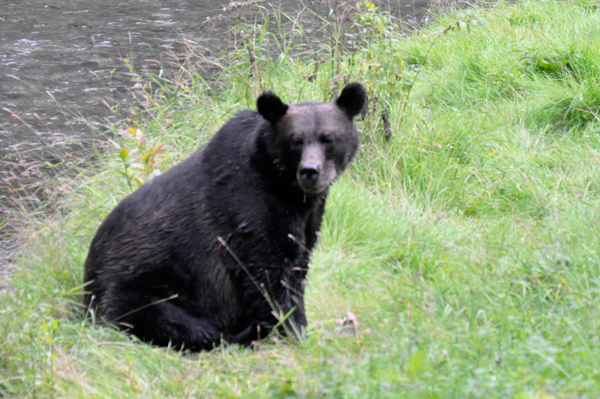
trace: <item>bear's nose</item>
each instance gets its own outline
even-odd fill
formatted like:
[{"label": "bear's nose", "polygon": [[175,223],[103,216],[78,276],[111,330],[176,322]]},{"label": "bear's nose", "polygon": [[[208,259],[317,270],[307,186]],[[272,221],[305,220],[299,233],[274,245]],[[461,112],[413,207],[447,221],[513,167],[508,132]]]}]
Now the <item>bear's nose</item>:
[{"label": "bear's nose", "polygon": [[301,165],[301,168],[299,174],[300,174],[300,178],[306,181],[315,181],[318,179],[319,175],[319,169],[317,164],[310,163],[306,163]]}]

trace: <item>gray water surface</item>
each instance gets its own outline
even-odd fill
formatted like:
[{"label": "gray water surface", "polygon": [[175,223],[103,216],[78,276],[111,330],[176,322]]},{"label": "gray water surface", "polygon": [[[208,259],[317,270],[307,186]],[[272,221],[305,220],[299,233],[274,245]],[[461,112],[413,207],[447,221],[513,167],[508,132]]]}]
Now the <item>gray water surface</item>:
[{"label": "gray water surface", "polygon": [[222,12],[225,1],[151,1],[145,0],[123,1],[18,0],[0,3],[0,134],[0,180],[0,200],[10,187],[6,180],[17,180],[27,167],[35,166],[35,162],[60,163],[67,154],[93,134],[95,125],[100,125],[115,118],[111,108],[129,99],[126,89],[131,86],[132,76],[123,60],[132,61],[137,72],[158,72],[162,55],[173,42],[185,36],[214,47],[221,33],[199,29],[202,22],[209,16]]}]

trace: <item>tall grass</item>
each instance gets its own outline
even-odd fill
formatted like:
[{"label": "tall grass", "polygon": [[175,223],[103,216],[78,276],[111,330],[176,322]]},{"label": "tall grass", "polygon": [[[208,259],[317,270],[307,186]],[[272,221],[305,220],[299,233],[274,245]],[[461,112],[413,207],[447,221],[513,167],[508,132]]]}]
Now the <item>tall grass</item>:
[{"label": "tall grass", "polygon": [[[96,167],[81,177],[60,214],[33,224],[18,261],[19,271],[0,300],[0,396],[37,397],[419,398],[594,398],[600,396],[600,172],[600,92],[600,15],[595,4],[585,1],[528,1],[446,14],[412,35],[404,37],[389,18],[363,3],[351,34],[352,47],[331,40],[315,48],[317,55],[303,55],[295,40],[281,40],[302,31],[272,33],[266,24],[256,28],[233,53],[218,80],[208,82],[188,68],[178,82],[155,81],[138,92],[140,120],[133,116]],[[322,232],[323,239],[313,257],[306,303],[310,326],[307,340],[295,344],[265,340],[249,351],[228,345],[196,356],[151,347],[121,333],[84,322],[77,311],[84,260],[93,231],[117,202],[158,170],[165,170],[201,145],[237,110],[253,106],[255,97],[263,88],[278,92],[286,102],[329,99],[344,81],[361,81],[370,89],[370,110],[364,121],[359,121],[363,144],[357,161],[332,189]],[[349,311],[358,317],[358,332],[343,325]],[[343,37],[328,20],[329,37]]]}]

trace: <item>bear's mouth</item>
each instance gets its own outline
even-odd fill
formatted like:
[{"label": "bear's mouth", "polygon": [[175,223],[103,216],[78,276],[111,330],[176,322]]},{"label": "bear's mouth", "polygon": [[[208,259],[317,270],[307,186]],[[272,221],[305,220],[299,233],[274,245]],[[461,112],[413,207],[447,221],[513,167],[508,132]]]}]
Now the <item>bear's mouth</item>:
[{"label": "bear's mouth", "polygon": [[323,186],[311,184],[304,184],[300,180],[299,185],[299,186],[304,193],[315,195],[320,194],[324,192],[328,187],[327,185]]},{"label": "bear's mouth", "polygon": [[332,184],[334,179],[327,179],[327,176],[321,176],[320,178],[312,180],[304,179],[300,176],[297,176],[297,183],[302,191],[308,194],[316,195],[321,194],[326,191]]}]

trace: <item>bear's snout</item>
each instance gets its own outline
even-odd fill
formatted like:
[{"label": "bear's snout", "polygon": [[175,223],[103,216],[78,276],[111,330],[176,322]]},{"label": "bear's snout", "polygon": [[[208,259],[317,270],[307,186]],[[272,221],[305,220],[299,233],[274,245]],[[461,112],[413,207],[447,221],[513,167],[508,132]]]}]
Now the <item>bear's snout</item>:
[{"label": "bear's snout", "polygon": [[306,163],[301,165],[299,172],[300,179],[305,181],[314,183],[318,180],[319,176],[319,165],[315,163]]},{"label": "bear's snout", "polygon": [[331,182],[327,179],[326,166],[327,161],[324,150],[319,144],[310,144],[305,147],[300,160],[297,170],[297,180],[300,187],[304,192],[312,194],[319,194],[328,187]]},{"label": "bear's snout", "polygon": [[302,162],[299,166],[297,173],[297,177],[298,183],[300,187],[304,192],[312,194],[317,194],[321,192],[327,185],[323,182],[321,170],[319,163],[313,162]]}]

